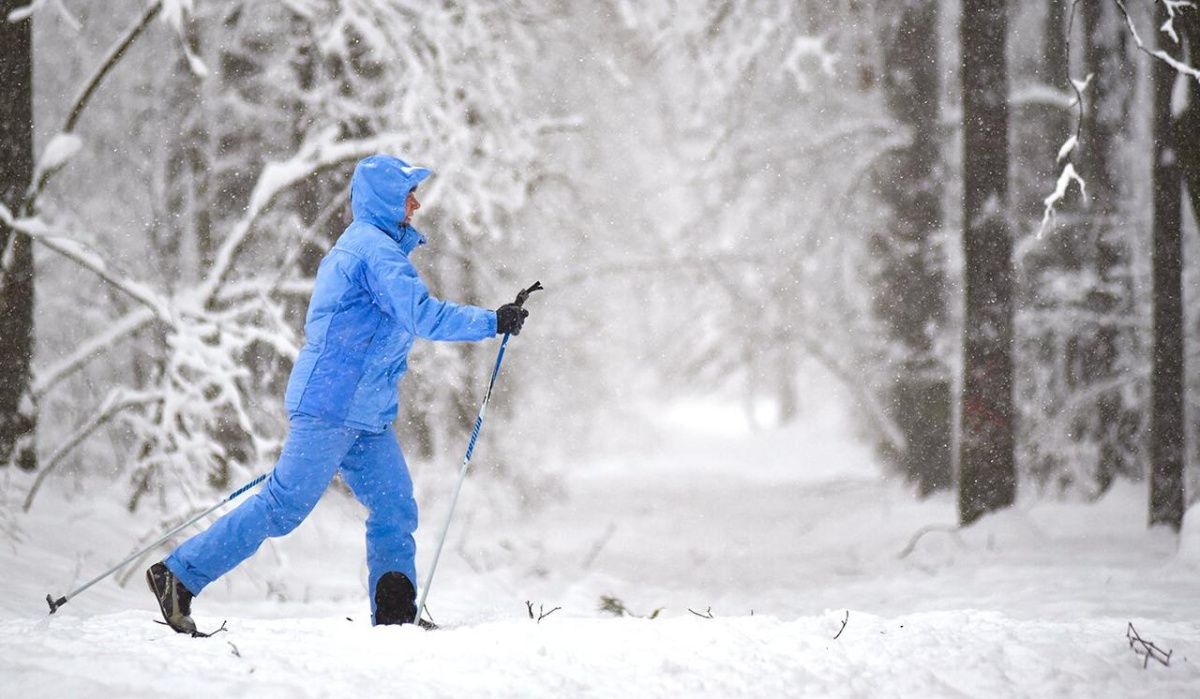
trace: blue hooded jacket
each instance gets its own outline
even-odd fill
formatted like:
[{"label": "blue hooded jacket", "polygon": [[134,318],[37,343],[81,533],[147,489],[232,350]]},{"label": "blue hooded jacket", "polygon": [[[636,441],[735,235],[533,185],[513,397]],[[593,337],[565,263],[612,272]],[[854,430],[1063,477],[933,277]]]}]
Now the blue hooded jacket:
[{"label": "blue hooded jacket", "polygon": [[375,432],[385,429],[397,417],[397,383],[407,369],[407,357],[416,336],[432,340],[476,341],[496,335],[496,314],[491,310],[432,298],[407,255],[426,239],[404,221],[407,194],[431,172],[388,155],[373,155],[359,162],[351,180],[352,222],[320,264],[305,324],[306,341],[291,372],[284,403],[289,412],[314,416],[338,424]]}]

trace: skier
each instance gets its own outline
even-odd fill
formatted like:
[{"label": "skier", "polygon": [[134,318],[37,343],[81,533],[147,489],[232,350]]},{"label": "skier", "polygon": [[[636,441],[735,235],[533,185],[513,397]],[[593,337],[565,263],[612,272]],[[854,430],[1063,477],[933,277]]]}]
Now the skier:
[{"label": "skier", "polygon": [[415,188],[432,173],[389,155],[372,155],[357,164],[350,183],[353,220],[320,264],[306,319],[306,341],[291,372],[284,402],[290,416],[289,433],[278,462],[260,491],[147,570],[146,576],[167,624],[180,633],[198,634],[189,613],[193,596],[254,553],[267,537],[284,536],[306,518],[337,471],[369,513],[366,523],[366,550],[373,624],[415,623],[415,531],[418,517],[410,476],[391,425],[397,413],[397,382],[407,369],[407,356],[414,340],[478,341],[498,334],[518,334],[528,312],[512,302],[493,310],[435,299],[428,291],[407,256],[426,239],[409,223],[419,205]]}]

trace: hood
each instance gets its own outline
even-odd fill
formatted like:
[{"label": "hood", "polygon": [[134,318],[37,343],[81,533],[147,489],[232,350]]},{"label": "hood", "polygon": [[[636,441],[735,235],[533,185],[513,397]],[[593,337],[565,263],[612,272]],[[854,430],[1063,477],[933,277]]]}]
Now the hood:
[{"label": "hood", "polygon": [[425,242],[425,238],[413,226],[403,225],[407,194],[432,173],[424,167],[411,166],[402,159],[378,153],[361,160],[355,168],[351,182],[351,207],[354,220],[369,223],[382,230],[399,243],[407,254],[415,247]]}]

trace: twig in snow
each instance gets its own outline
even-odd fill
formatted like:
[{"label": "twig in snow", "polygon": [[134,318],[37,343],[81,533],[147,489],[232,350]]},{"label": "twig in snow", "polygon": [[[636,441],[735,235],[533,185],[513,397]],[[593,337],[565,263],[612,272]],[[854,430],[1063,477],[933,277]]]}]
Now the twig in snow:
[{"label": "twig in snow", "polygon": [[232,655],[236,657],[241,658],[239,650],[236,645],[231,642],[226,641],[231,648]]},{"label": "twig in snow", "polygon": [[1143,658],[1143,669],[1147,668],[1151,658],[1165,666],[1168,666],[1173,650],[1164,651],[1153,643],[1145,640],[1139,635],[1131,621],[1127,627],[1126,635],[1130,647],[1138,656]]},{"label": "twig in snow", "polygon": [[850,611],[846,610],[845,615],[840,628],[833,638],[833,640],[837,640],[843,632],[847,625]]},{"label": "twig in snow", "polygon": [[609,613],[615,616],[628,616],[642,618],[655,619],[665,609],[662,607],[656,608],[651,614],[645,617],[635,614],[628,609],[620,599],[612,596],[602,595],[600,599],[600,611]]},{"label": "twig in snow", "polygon": [[557,611],[561,610],[561,607],[556,606],[548,611],[544,611],[544,606],[541,604],[538,605],[538,613],[536,617],[535,616],[532,602],[527,600],[526,603],[530,619],[534,620],[538,623],[545,618]]},{"label": "twig in snow", "polygon": [[714,617],[711,611],[711,605],[705,609],[703,613],[694,610],[688,607],[689,612],[699,617],[709,619],[713,619]]}]

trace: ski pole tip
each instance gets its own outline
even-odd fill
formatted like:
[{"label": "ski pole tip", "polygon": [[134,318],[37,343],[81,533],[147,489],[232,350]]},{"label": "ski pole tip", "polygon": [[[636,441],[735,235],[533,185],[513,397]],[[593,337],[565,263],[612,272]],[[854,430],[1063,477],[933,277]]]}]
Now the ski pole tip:
[{"label": "ski pole tip", "polygon": [[46,599],[50,609],[49,614],[54,614],[58,608],[66,604],[68,600],[65,596],[55,600],[51,594],[47,594]]}]

